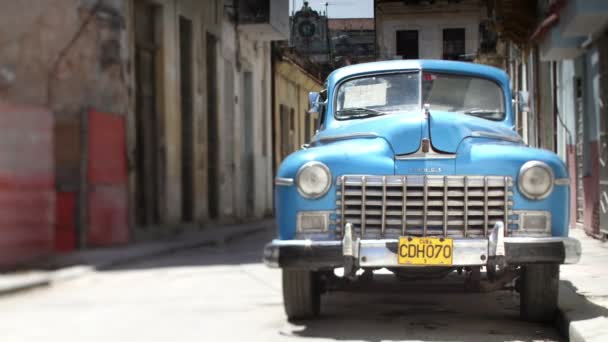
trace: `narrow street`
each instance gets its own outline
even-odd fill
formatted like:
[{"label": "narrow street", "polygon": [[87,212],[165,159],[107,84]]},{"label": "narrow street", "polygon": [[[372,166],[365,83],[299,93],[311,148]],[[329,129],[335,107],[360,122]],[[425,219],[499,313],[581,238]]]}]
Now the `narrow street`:
[{"label": "narrow street", "polygon": [[[291,339],[323,341],[450,340],[483,341],[529,341],[562,340],[553,327],[531,324],[519,320],[517,295],[506,292],[481,295],[462,293],[462,283],[451,281],[410,284],[396,281],[390,274],[375,275],[377,282],[349,292],[333,292],[323,298],[323,317],[319,320],[294,324],[287,323],[282,308],[280,271],[268,269],[260,262],[262,245],[273,236],[273,231],[252,235],[223,246],[195,249],[131,264],[109,271],[100,272],[48,288],[0,298],[0,329],[3,342],[24,341],[206,341],[280,341]],[[372,285],[375,291],[368,291]]]}]

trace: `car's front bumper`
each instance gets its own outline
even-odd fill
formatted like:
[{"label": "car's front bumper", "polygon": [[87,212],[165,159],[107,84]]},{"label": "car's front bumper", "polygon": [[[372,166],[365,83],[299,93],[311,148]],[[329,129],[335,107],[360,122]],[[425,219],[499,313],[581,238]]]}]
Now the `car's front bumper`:
[{"label": "car's front bumper", "polygon": [[[269,267],[319,269],[342,267],[345,261],[344,248],[344,241],[317,241],[305,240],[274,240],[264,247],[264,261]],[[501,242],[501,249],[498,255],[502,256],[507,264],[516,265],[538,263],[547,263],[570,264],[579,262],[581,252],[581,247],[579,241],[573,238],[563,237],[504,237]],[[385,267],[407,267],[408,265],[399,264],[397,253],[398,239],[380,239],[378,240],[356,240],[353,256],[357,266],[374,268]],[[453,239],[453,266],[485,266],[491,258],[497,255],[491,238],[489,239]]]}]

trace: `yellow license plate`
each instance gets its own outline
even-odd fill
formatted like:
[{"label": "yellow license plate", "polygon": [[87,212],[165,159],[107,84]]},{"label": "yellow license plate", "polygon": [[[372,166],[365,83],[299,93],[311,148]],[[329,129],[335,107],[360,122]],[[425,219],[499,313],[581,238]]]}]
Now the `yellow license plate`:
[{"label": "yellow license plate", "polygon": [[439,266],[446,265],[452,265],[453,261],[453,240],[448,238],[422,237],[402,237],[399,239],[398,254],[398,264],[415,265]]}]

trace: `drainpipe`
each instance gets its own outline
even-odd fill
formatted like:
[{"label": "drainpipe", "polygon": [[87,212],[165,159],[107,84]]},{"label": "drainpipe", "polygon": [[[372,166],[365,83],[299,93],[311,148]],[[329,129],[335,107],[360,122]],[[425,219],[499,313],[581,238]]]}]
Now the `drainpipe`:
[{"label": "drainpipe", "polygon": [[378,59],[378,50],[377,34],[378,36],[377,29],[377,23],[376,12],[377,0],[374,0],[373,3],[373,9],[374,29],[374,56],[377,61]]},{"label": "drainpipe", "polygon": [[[272,150],[270,154],[272,159],[273,177],[273,181],[277,171],[278,166],[276,160],[275,150],[276,142],[276,138],[277,132],[275,131],[276,103],[276,86],[275,82],[276,62],[278,59],[277,46],[277,42],[271,42],[271,75],[270,79],[271,93],[271,106],[270,104],[271,112],[271,133],[272,131],[271,148]],[[274,205],[273,208],[274,211]]]}]

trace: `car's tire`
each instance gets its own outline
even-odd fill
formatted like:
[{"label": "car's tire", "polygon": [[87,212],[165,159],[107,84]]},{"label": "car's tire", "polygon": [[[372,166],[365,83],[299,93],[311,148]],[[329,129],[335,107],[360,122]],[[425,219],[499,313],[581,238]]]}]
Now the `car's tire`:
[{"label": "car's tire", "polygon": [[283,297],[285,310],[288,320],[310,319],[319,315],[320,309],[321,287],[319,273],[314,271],[294,269],[283,269],[282,274]]},{"label": "car's tire", "polygon": [[558,301],[559,279],[559,264],[532,264],[530,265],[522,266],[518,287],[520,294],[520,315],[522,319],[532,322],[550,322],[554,320],[556,313]]}]

